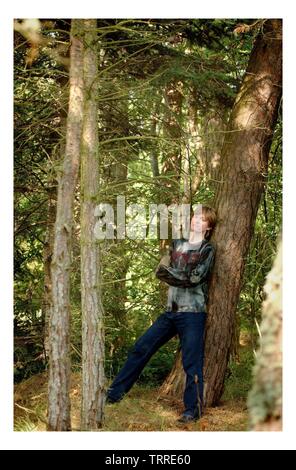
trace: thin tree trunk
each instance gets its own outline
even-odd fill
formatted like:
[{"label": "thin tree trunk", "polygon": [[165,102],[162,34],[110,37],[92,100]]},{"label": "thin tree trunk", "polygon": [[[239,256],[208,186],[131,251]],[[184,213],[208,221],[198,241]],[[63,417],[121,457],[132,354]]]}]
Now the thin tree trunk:
[{"label": "thin tree trunk", "polygon": [[164,193],[163,202],[169,204],[173,202],[179,203],[180,193],[181,161],[181,152],[180,139],[182,134],[180,120],[181,122],[181,114],[183,98],[181,90],[181,83],[174,81],[166,87],[164,95],[167,107],[164,122],[164,135],[168,140],[169,146],[163,162],[162,175],[167,177],[164,181],[164,185],[167,191]]},{"label": "thin tree trunk", "polygon": [[73,205],[75,188],[79,169],[83,108],[83,47],[81,36],[83,25],[82,21],[74,19],[71,26],[70,81],[69,106],[68,110],[65,154],[62,173],[59,180],[54,247],[52,266],[52,307],[50,323],[50,355],[48,401],[48,430],[55,431],[64,431],[71,430],[70,405],[69,391],[70,387],[70,293],[71,243],[73,220]]},{"label": "thin tree trunk", "polygon": [[[201,151],[201,147],[199,134],[198,115],[198,107],[197,102],[195,96],[197,93],[195,86],[192,92],[191,92],[189,97],[188,108],[188,148],[190,167],[190,201],[200,185],[204,171],[204,164],[200,156]],[[192,171],[193,166],[191,161],[191,157],[192,153],[196,155],[196,162],[195,171]]]},{"label": "thin tree trunk", "polygon": [[268,274],[264,290],[266,294],[266,299],[263,303],[262,310],[262,320],[260,328],[262,336],[254,370],[254,378],[253,387],[249,395],[248,402],[251,425],[252,430],[257,431],[282,431],[282,245],[280,242],[272,270]]},{"label": "thin tree trunk", "polygon": [[[51,265],[54,248],[55,226],[57,202],[57,186],[55,177],[51,176],[48,181],[49,189],[48,187],[47,221],[43,253],[44,275],[44,290],[42,306],[43,324],[43,334],[44,354],[46,359],[49,358],[50,352],[49,329],[52,304],[52,290]],[[57,154],[54,150],[52,154],[52,163],[55,163],[62,158],[65,153],[65,139],[62,139]],[[60,115],[60,126],[59,130],[64,134],[66,131],[66,124],[67,120],[66,111],[62,108],[59,113]],[[63,84],[63,89],[65,88],[65,84]],[[66,80],[64,76],[62,80]]]},{"label": "thin tree trunk", "polygon": [[154,178],[158,178],[160,174],[159,170],[158,153],[158,148],[156,139],[157,137],[157,116],[159,113],[159,102],[157,101],[155,105],[154,115],[151,117],[151,121],[150,132],[154,139],[151,146],[150,155],[150,162],[151,166],[152,174]]},{"label": "thin tree trunk", "polygon": [[56,216],[57,191],[55,187],[48,190],[47,219],[43,253],[44,275],[44,289],[42,305],[43,325],[43,342],[45,359],[49,357],[50,346],[49,341],[49,330],[50,316],[52,305],[52,292],[51,269],[51,264],[54,246],[54,227]]},{"label": "thin tree trunk", "polygon": [[246,74],[232,111],[226,134],[221,156],[220,185],[215,197],[215,206],[217,210],[219,222],[215,230],[213,239],[217,244],[216,260],[210,288],[205,354],[205,403],[209,406],[217,404],[223,392],[224,381],[230,350],[245,261],[253,233],[256,216],[268,168],[268,157],[274,129],[276,123],[281,94],[282,53],[281,20],[267,20],[260,35],[256,39]]},{"label": "thin tree trunk", "polygon": [[[182,85],[181,82],[174,81],[166,86],[164,94],[166,109],[164,120],[163,132],[168,141],[169,146],[162,164],[161,176],[166,176],[162,181],[165,191],[162,190],[158,203],[169,205],[175,203],[180,203],[181,192],[180,190],[181,168],[181,150],[180,139],[182,134],[181,129],[181,117],[183,97],[181,90]],[[170,242],[171,232],[171,223],[169,218],[168,229],[169,240],[164,239],[160,240],[159,248],[160,252],[160,258],[167,252]],[[160,303],[165,307],[168,289],[164,283],[160,283],[159,290]]]},{"label": "thin tree trunk", "polygon": [[98,62],[96,19],[84,20],[86,33],[85,35],[84,70],[85,98],[83,132],[82,136],[81,177],[81,286],[82,308],[82,393],[81,430],[96,430],[102,426],[104,411],[105,392],[103,308],[100,289],[100,254],[94,231],[95,221],[94,215],[99,182],[98,171],[98,157],[97,153],[98,145],[97,102],[97,74]]}]

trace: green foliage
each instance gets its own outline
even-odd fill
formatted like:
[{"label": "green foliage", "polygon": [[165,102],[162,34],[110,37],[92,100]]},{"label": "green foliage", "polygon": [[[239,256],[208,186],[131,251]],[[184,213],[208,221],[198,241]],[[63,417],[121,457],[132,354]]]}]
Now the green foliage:
[{"label": "green foliage", "polygon": [[251,386],[252,376],[252,370],[255,360],[253,351],[249,348],[240,351],[240,358],[239,362],[234,360],[230,361],[228,366],[227,377],[225,383],[225,390],[221,400],[232,400],[239,399],[246,400]]},{"label": "green foliage", "polygon": [[49,198],[52,197],[56,182],[52,180],[56,171],[53,162],[61,140],[60,127],[61,109],[65,104],[64,97],[60,86],[67,74],[54,64],[41,49],[31,69],[25,64],[29,46],[17,33],[15,39],[14,120],[14,183],[15,195],[14,200],[15,234],[14,244],[15,310],[14,328],[15,342],[15,380],[18,381],[42,370],[46,367],[43,346],[43,333],[44,321],[42,307],[44,292],[43,254],[47,219],[47,207]]},{"label": "green foliage", "polygon": [[261,320],[261,309],[263,298],[263,288],[266,276],[270,271],[276,253],[278,238],[281,234],[282,226],[282,151],[281,128],[282,124],[280,119],[277,125],[270,154],[270,161],[268,174],[266,178],[265,190],[258,212],[255,225],[255,231],[246,260],[243,286],[238,307],[239,320],[242,328],[247,329],[251,335],[252,348],[256,350],[258,334],[258,326]]},{"label": "green foliage", "polygon": [[[178,195],[172,188],[175,174],[163,174],[163,166],[172,155],[183,154],[189,144],[191,176],[200,170],[200,155],[205,152],[209,162],[220,140],[210,126],[209,121],[217,116],[225,123],[245,70],[253,41],[253,33],[235,36],[233,31],[240,19],[184,19],[180,20],[100,19],[98,23],[98,41],[101,49],[98,79],[100,188],[98,188],[97,201],[115,203],[117,194],[126,195],[126,204],[141,203],[148,209],[149,204],[181,198],[185,182],[178,180]],[[43,257],[48,201],[55,191],[61,165],[59,153],[64,141],[64,130],[62,122],[66,115],[68,70],[40,48],[38,56],[30,68],[26,64],[26,56],[29,46],[16,34],[15,43],[15,214],[15,336],[26,340],[16,340],[15,359],[16,381],[28,377],[46,366],[42,354],[44,315],[42,311],[43,287]],[[105,312],[106,346],[106,374],[109,380],[117,373],[134,341],[148,328],[165,307],[160,295],[159,282],[155,279],[154,270],[159,258],[159,239],[129,240],[100,242],[103,303]],[[255,344],[257,337],[255,320],[260,314],[264,278],[269,269],[281,221],[281,130],[279,124],[271,151],[271,163],[267,181],[265,201],[262,202],[256,223],[256,234],[247,260],[244,286],[238,311],[242,327],[251,331]],[[75,370],[79,370],[81,358],[81,331],[79,225],[79,187],[74,209],[75,215],[73,246],[74,251],[71,284],[72,363]],[[156,354],[147,366],[140,379],[145,384],[160,383],[171,367],[177,342],[173,340]],[[54,49],[63,46],[66,58],[69,50],[69,19],[44,23],[43,34],[51,38]],[[202,180],[193,202],[211,203],[215,189],[207,171],[203,169]],[[199,140],[191,142],[191,131],[188,127],[189,102],[195,102]],[[177,89],[183,97],[180,110],[169,109],[166,94]],[[177,137],[170,135],[164,128],[171,120],[176,123]],[[159,176],[153,176],[151,165],[153,155],[158,163]]]},{"label": "green foliage", "polygon": [[20,342],[17,336],[15,339],[14,356],[14,379],[16,383],[21,381],[33,375],[41,372],[45,368],[43,357],[43,347],[40,343],[40,339],[30,338],[28,336],[28,329],[24,330],[24,334],[26,334],[28,339],[25,341]]}]

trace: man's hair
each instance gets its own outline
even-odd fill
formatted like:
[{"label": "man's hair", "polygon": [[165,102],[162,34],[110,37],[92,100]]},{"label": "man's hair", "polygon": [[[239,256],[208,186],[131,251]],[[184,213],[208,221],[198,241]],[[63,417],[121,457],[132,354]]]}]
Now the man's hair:
[{"label": "man's hair", "polygon": [[217,215],[215,210],[211,207],[206,205],[202,205],[202,213],[205,217],[211,230],[206,231],[205,236],[206,239],[209,240],[211,236],[217,222]]}]

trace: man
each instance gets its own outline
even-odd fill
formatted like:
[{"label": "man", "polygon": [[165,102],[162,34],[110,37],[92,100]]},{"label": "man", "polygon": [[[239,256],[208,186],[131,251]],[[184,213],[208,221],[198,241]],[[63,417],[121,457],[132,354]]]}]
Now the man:
[{"label": "man", "polygon": [[208,295],[208,285],[209,277],[214,261],[215,249],[209,240],[216,223],[216,215],[214,210],[207,206],[202,206],[201,216],[196,214],[191,219],[189,240],[183,238],[173,241],[170,251],[170,257],[163,257],[156,271],[156,275],[160,280],[169,284],[167,309],[137,341],[128,356],[127,360],[109,388],[107,400],[110,404],[121,400],[130,389],[153,354],[170,339],[178,334],[181,342],[182,358],[183,367],[186,374],[186,384],[184,394],[184,411],[182,417],[177,421],[185,423],[199,419],[202,414],[203,392],[203,366],[204,332],[206,316],[206,306]]}]

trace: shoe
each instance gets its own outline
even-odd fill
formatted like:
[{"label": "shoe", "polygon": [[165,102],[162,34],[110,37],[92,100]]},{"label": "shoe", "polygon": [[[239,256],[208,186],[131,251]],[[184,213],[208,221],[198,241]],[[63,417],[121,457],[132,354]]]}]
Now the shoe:
[{"label": "shoe", "polygon": [[197,421],[200,418],[196,417],[192,416],[192,415],[185,414],[183,415],[178,419],[178,423],[186,424],[189,423]]}]

